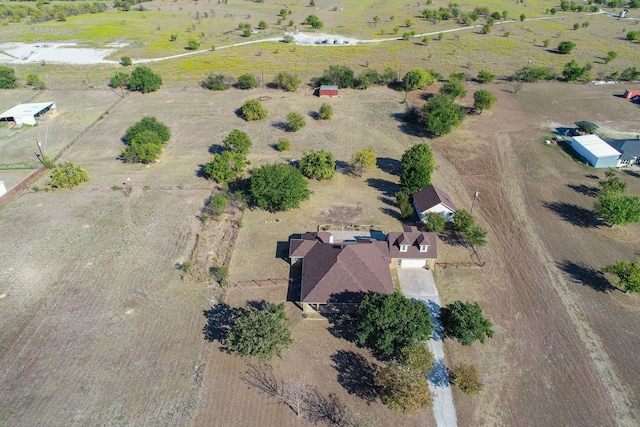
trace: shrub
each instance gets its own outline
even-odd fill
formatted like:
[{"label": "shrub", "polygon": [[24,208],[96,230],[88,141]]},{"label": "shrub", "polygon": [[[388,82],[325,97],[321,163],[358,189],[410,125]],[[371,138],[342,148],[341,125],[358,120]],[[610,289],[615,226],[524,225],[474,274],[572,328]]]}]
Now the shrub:
[{"label": "shrub", "polygon": [[630,67],[623,70],[620,74],[620,78],[621,80],[630,81],[638,80],[639,77],[640,79],[640,70],[639,70],[634,66],[635,67]]},{"label": "shrub", "polygon": [[286,151],[290,149],[290,142],[289,140],[284,138],[280,138],[276,147],[278,151],[282,152]]},{"label": "shrub", "polygon": [[310,197],[311,192],[308,188],[308,183],[298,168],[289,165],[277,164],[266,164],[253,171],[249,184],[252,197],[257,206],[263,209],[271,211],[284,211],[295,208],[298,208],[300,203]]},{"label": "shrub", "polygon": [[448,97],[453,100],[457,98],[465,98],[467,91],[464,86],[463,82],[456,80],[452,80],[454,81],[449,81],[443,84],[440,89],[440,94],[444,95]]},{"label": "shrub", "polygon": [[526,16],[525,14],[521,14],[520,17],[520,21],[524,21],[526,20]]},{"label": "shrub", "polygon": [[475,395],[480,393],[484,389],[484,385],[481,380],[477,367],[473,364],[461,363],[451,371],[452,382],[459,390],[466,394]]},{"label": "shrub", "polygon": [[304,117],[301,113],[297,112],[289,112],[286,117],[286,123],[287,127],[290,132],[296,132],[302,128],[306,125],[306,121]]},{"label": "shrub", "polygon": [[481,31],[483,35],[484,34],[489,34],[491,32],[492,26],[492,25],[488,23],[483,26]]},{"label": "shrub", "polygon": [[533,66],[526,66],[521,69],[516,71],[511,78],[516,81],[529,83],[538,81],[539,80],[552,80],[554,77],[553,73],[548,69],[543,67]]},{"label": "shrub", "polygon": [[613,60],[617,57],[617,52],[615,51],[609,51],[605,57],[603,59],[605,64],[607,64]]},{"label": "shrub", "polygon": [[421,373],[428,375],[431,371],[433,367],[434,356],[433,355],[425,342],[417,342],[413,344],[402,348],[400,352],[400,358],[402,365],[407,367],[414,372]]},{"label": "shrub", "polygon": [[402,80],[405,90],[409,91],[417,89],[421,89],[431,85],[435,83],[435,78],[427,71],[423,69],[419,68],[415,68],[410,71],[406,73]]},{"label": "shrub", "polygon": [[563,70],[563,76],[567,81],[571,81],[586,80],[589,78],[589,70],[587,66],[581,66],[574,60],[573,60],[566,64]]},{"label": "shrub", "polygon": [[486,70],[480,70],[477,77],[478,82],[483,83],[489,83],[494,81],[496,76],[492,73]]},{"label": "shrub", "polygon": [[62,163],[52,169],[51,174],[51,187],[58,188],[72,188],[78,185],[82,182],[88,181],[89,177],[86,171],[80,166],[68,161],[69,162]]},{"label": "shrub", "polygon": [[424,222],[425,224],[425,228],[427,232],[433,232],[437,233],[442,231],[444,229],[446,221],[445,217],[439,212],[427,212]]},{"label": "shrub", "polygon": [[400,210],[401,216],[404,220],[412,216],[414,212],[414,208],[410,201],[410,195],[405,191],[401,191],[396,194],[396,201]]},{"label": "shrub", "polygon": [[291,43],[294,42],[295,39],[294,38],[292,35],[287,34],[283,36],[283,42],[287,43]]},{"label": "shrub", "polygon": [[264,108],[259,100],[255,99],[251,99],[247,101],[241,108],[242,117],[247,121],[254,121],[263,119],[267,116],[267,112]]},{"label": "shrub", "polygon": [[457,339],[462,344],[466,346],[472,345],[474,341],[479,341],[484,344],[486,337],[490,338],[493,336],[492,323],[484,317],[482,310],[478,303],[472,304],[468,302],[457,301],[442,308],[440,314],[439,318],[447,336]]},{"label": "shrub", "polygon": [[216,279],[221,286],[225,286],[226,285],[229,274],[229,268],[226,266],[216,267],[214,274]]},{"label": "shrub", "polygon": [[377,371],[375,379],[376,386],[380,389],[380,397],[384,404],[388,406],[394,411],[411,413],[431,406],[433,402],[433,395],[429,388],[429,383],[424,374],[412,372],[411,370],[393,363],[389,363]]},{"label": "shrub", "polygon": [[474,99],[474,109],[475,109],[481,112],[487,109],[491,109],[497,101],[497,99],[493,93],[487,90],[479,90],[474,93],[473,97]]},{"label": "shrub", "polygon": [[[162,148],[161,144],[150,142],[138,143],[135,138],[123,151],[121,155],[124,160],[136,163],[150,163],[158,159],[159,155],[161,154]],[[146,131],[139,135],[143,135],[147,133],[154,134],[150,131]]]},{"label": "shrub", "polygon": [[202,86],[208,89],[218,91],[223,91],[229,89],[230,85],[226,84],[224,75],[220,74],[219,75],[209,74],[206,79],[202,82]]},{"label": "shrub", "polygon": [[372,148],[364,148],[354,153],[351,160],[351,166],[353,170],[361,174],[364,170],[372,168],[376,166],[377,160],[374,149]]},{"label": "shrub", "polygon": [[260,20],[258,24],[258,28],[261,30],[263,30],[267,29],[268,25],[267,24],[264,20]]},{"label": "shrub", "polygon": [[332,65],[327,69],[325,70],[322,76],[316,78],[314,82],[316,86],[325,85],[336,85],[340,88],[350,88],[354,87],[354,71],[348,67],[343,65]]},{"label": "shrub", "polygon": [[453,215],[453,226],[455,230],[462,233],[466,233],[475,223],[475,219],[471,213],[464,209],[458,209]]},{"label": "shrub", "polygon": [[276,88],[279,88],[285,91],[292,92],[296,91],[301,81],[298,75],[288,72],[284,71],[277,74],[275,78],[273,83]]},{"label": "shrub", "polygon": [[250,89],[258,87],[258,83],[254,75],[250,73],[248,73],[240,76],[237,81],[236,86],[238,89]]},{"label": "shrub", "polygon": [[126,56],[122,56],[120,59],[120,64],[124,66],[128,66],[132,65],[132,61],[130,57]]},{"label": "shrub", "polygon": [[241,177],[245,170],[246,160],[243,154],[227,150],[221,153],[214,154],[212,160],[204,166],[203,171],[207,177],[214,180],[219,183],[227,182]]},{"label": "shrub", "polygon": [[317,16],[312,14],[312,15],[307,16],[303,22],[301,23],[304,25],[309,25],[313,28],[315,29],[319,29],[323,28],[324,24],[323,23]]},{"label": "shrub", "polygon": [[223,193],[217,193],[211,200],[209,204],[209,208],[213,217],[216,218],[225,212],[228,204],[228,200],[227,196]]},{"label": "shrub", "polygon": [[194,50],[200,47],[200,43],[195,39],[193,38],[189,38],[187,44],[186,49],[190,50]]},{"label": "shrub", "polygon": [[320,108],[319,111],[318,117],[322,120],[328,120],[332,118],[333,112],[333,107],[327,103],[323,103]]},{"label": "shrub", "polygon": [[629,31],[626,36],[627,40],[632,41],[638,41],[640,38],[640,34],[638,31],[634,30],[633,31]]},{"label": "shrub", "polygon": [[560,42],[557,48],[557,51],[562,54],[568,54],[572,52],[576,45],[574,42],[570,41],[564,41]]},{"label": "shrub", "polygon": [[45,83],[41,80],[37,74],[31,74],[27,75],[26,80],[27,85],[39,90],[44,90],[46,87]]},{"label": "shrub", "polygon": [[6,66],[0,66],[0,89],[11,89],[16,87],[16,81],[15,72],[13,68]]},{"label": "shrub", "polygon": [[305,153],[300,162],[299,167],[302,174],[307,178],[320,180],[331,179],[335,176],[335,160],[333,154],[324,150],[316,151],[312,150],[309,154]]}]

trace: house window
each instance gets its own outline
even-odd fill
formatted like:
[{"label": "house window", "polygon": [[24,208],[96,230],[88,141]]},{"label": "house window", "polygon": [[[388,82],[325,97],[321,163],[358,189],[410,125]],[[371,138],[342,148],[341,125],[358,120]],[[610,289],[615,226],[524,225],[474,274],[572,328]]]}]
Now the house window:
[{"label": "house window", "polygon": [[428,248],[428,245],[420,245],[420,252],[427,252]]},{"label": "house window", "polygon": [[400,245],[400,252],[407,252],[408,248],[408,245]]}]

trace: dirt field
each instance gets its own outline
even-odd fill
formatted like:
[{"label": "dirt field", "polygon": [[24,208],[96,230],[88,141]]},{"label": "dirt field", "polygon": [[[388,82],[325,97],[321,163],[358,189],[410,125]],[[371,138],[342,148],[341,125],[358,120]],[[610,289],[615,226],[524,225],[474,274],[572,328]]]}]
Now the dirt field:
[{"label": "dirt field", "polygon": [[[196,217],[214,187],[195,173],[209,157],[208,150],[235,127],[247,131],[253,140],[252,166],[276,160],[299,159],[304,151],[323,148],[334,152],[338,161],[347,161],[355,149],[372,145],[381,159],[381,168],[359,179],[339,174],[333,183],[311,182],[314,195],[296,211],[274,215],[255,210],[246,211],[231,263],[232,281],[288,275],[288,265],[280,257],[287,237],[325,223],[387,224],[394,230],[401,226],[389,196],[395,192],[397,160],[409,145],[423,140],[395,118],[403,111],[402,94],[385,89],[346,91],[341,99],[333,99],[335,118],[323,124],[309,118],[303,131],[289,135],[277,126],[289,111],[314,112],[323,101],[309,96],[258,90],[217,94],[197,89],[128,96],[74,145],[64,157],[82,164],[92,180],[76,190],[26,194],[0,209],[0,305],[1,423],[5,425],[310,425],[315,419],[309,414],[301,417],[250,384],[250,365],[219,350],[219,343],[204,340],[205,312],[220,295],[219,288],[181,280],[176,264],[187,260],[202,226]],[[617,259],[633,257],[639,250],[640,225],[621,230],[593,227],[583,216],[594,200],[582,189],[596,186],[599,173],[574,161],[559,147],[542,143],[550,127],[585,119],[626,131],[640,130],[637,106],[614,96],[622,88],[546,84],[528,85],[514,96],[508,84],[488,86],[500,99],[494,110],[470,117],[454,134],[431,141],[439,165],[433,179],[461,207],[469,206],[476,184],[481,192],[473,211],[489,232],[489,246],[480,250],[486,269],[435,270],[443,304],[460,298],[479,302],[496,327],[494,339],[468,349],[447,341],[447,362],[472,361],[479,365],[487,390],[475,399],[453,392],[460,425],[637,425],[640,382],[634,371],[638,363],[640,298],[610,289],[596,270]],[[383,425],[435,425],[431,411],[415,416],[396,416],[372,398],[367,383],[375,360],[323,321],[303,321],[294,305],[288,307],[295,342],[281,359],[270,364],[276,377],[313,384],[325,398],[331,394],[350,411]],[[128,126],[150,113],[171,127],[173,136],[157,165],[126,165],[114,160],[123,147],[120,138]],[[287,287],[243,285],[228,291],[224,301],[234,306],[250,301],[284,301]],[[245,99],[268,93],[266,121],[246,124],[233,113]],[[441,257],[454,262],[470,255],[465,248],[440,244]],[[281,154],[271,147],[280,136],[291,139],[292,151]],[[130,196],[110,188],[130,178],[134,189]],[[640,194],[638,176],[624,175],[632,193]],[[422,102],[417,92],[411,103]],[[68,99],[82,99],[80,91]]]}]

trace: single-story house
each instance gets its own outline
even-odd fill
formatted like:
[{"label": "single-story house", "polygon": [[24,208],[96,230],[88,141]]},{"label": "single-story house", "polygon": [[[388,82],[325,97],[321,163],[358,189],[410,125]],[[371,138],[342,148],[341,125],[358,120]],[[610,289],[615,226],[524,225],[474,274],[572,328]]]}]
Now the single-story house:
[{"label": "single-story house", "polygon": [[46,113],[51,109],[56,109],[56,104],[53,102],[46,102],[42,103],[38,103],[20,104],[0,114],[0,120],[10,121],[14,121],[16,126],[22,126],[23,124],[32,125],[36,125],[36,118]]},{"label": "single-story house", "polygon": [[447,221],[451,221],[456,209],[448,194],[434,186],[430,185],[412,194],[414,208],[422,222],[428,212],[437,212],[442,214]]},{"label": "single-story house", "polygon": [[390,267],[411,268],[434,268],[437,257],[437,233],[421,232],[414,226],[405,226],[403,232],[390,232],[388,236],[389,248],[389,252],[391,260]]},{"label": "single-story house", "polygon": [[299,239],[290,239],[290,258],[292,262],[302,262],[302,275],[300,289],[300,301],[304,312],[315,312],[325,313],[354,311],[365,296],[375,292],[388,294],[393,293],[394,288],[389,267],[390,262],[388,242],[371,239],[361,239],[354,242],[333,243],[330,233],[322,232],[315,233],[307,232]]},{"label": "single-story house", "polygon": [[334,85],[321,85],[318,92],[318,96],[321,97],[330,97],[339,96],[339,90],[338,86]]},{"label": "single-story house", "polygon": [[595,135],[583,135],[579,136],[573,136],[569,138],[569,145],[588,162],[592,166],[596,168],[600,168],[617,167],[621,153],[606,142]]},{"label": "single-story house", "polygon": [[437,255],[437,235],[433,233],[419,232],[416,227],[405,227],[403,232],[389,233],[384,241],[371,238],[362,238],[352,242],[335,242],[331,232],[306,232],[299,238],[290,239],[289,256],[292,263],[301,263],[302,269],[299,300],[304,312],[330,313],[355,311],[365,296],[371,293],[393,293],[394,289],[390,268],[415,268],[434,267]]},{"label": "single-story house", "polygon": [[629,166],[640,163],[640,139],[631,139],[629,140],[612,140],[608,142],[612,147],[621,153],[619,157],[617,166],[622,167]]}]

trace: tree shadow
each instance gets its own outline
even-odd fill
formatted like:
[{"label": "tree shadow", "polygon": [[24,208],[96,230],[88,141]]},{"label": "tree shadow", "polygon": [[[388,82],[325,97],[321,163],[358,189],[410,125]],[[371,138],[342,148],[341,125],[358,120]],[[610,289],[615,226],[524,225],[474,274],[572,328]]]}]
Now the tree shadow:
[{"label": "tree shadow", "polygon": [[297,306],[300,301],[301,293],[302,262],[301,260],[290,265],[289,272],[289,282],[287,290],[287,295],[286,300],[290,302],[294,302]]},{"label": "tree shadow", "polygon": [[205,171],[205,166],[207,165],[202,164],[201,163],[195,171],[195,173],[196,177],[200,178],[204,178],[207,179],[208,177],[208,176]]},{"label": "tree shadow", "polygon": [[387,173],[393,175],[399,176],[402,170],[400,161],[399,160],[386,157],[378,157],[376,160],[376,164],[378,168]]},{"label": "tree shadow", "polygon": [[447,369],[443,358],[439,358],[434,360],[433,367],[431,371],[427,377],[430,383],[436,387],[446,387],[449,385],[450,381],[449,373]]},{"label": "tree shadow", "polygon": [[352,351],[339,350],[330,357],[337,372],[337,379],[341,386],[350,394],[355,395],[364,400],[369,404],[375,401],[377,396],[377,388],[375,384],[375,379],[376,365],[371,363],[363,356]]},{"label": "tree shadow", "polygon": [[277,129],[287,132],[289,131],[289,128],[287,124],[283,121],[273,121],[271,124],[271,126]]},{"label": "tree shadow", "polygon": [[588,186],[583,184],[578,185],[572,184],[567,184],[568,187],[581,194],[591,197],[597,197],[601,190],[597,187]]},{"label": "tree shadow", "polygon": [[342,160],[336,160],[335,163],[335,169],[336,171],[345,175],[349,175],[352,174],[352,168],[350,164],[349,163]]},{"label": "tree shadow", "polygon": [[234,112],[236,116],[244,120],[245,120],[245,118],[241,108],[237,108]]},{"label": "tree shadow", "polygon": [[596,175],[592,174],[585,174],[585,178],[597,180],[600,180],[600,177]]},{"label": "tree shadow", "polygon": [[631,170],[626,170],[627,169],[623,170],[624,175],[625,174],[636,178],[640,178],[640,174],[636,172]]},{"label": "tree shadow", "polygon": [[400,190],[400,185],[391,181],[377,178],[367,178],[366,181],[369,186],[374,188],[380,192],[385,196],[390,197],[395,197],[396,193]]},{"label": "tree shadow", "polygon": [[346,407],[338,398],[335,394],[330,393],[326,396],[321,393],[317,388],[314,388],[307,398],[307,406],[305,416],[310,422],[314,423],[323,422],[333,426],[340,426],[347,425],[348,416]]},{"label": "tree shadow", "polygon": [[320,120],[320,117],[319,112],[315,111],[309,111],[308,113],[309,117],[310,117],[314,120]]},{"label": "tree shadow", "polygon": [[217,341],[223,345],[220,348],[221,352],[225,350],[224,345],[228,334],[233,324],[233,317],[244,311],[244,309],[230,306],[224,303],[220,303],[213,306],[208,310],[203,311],[203,314],[206,319],[206,323],[203,329],[204,339],[210,342]]},{"label": "tree shadow", "polygon": [[382,203],[395,208],[397,207],[397,205],[396,200],[386,196],[379,196],[378,198]]},{"label": "tree shadow", "polygon": [[357,323],[354,318],[349,317],[345,315],[334,315],[330,316],[327,316],[330,326],[327,330],[336,338],[343,339],[350,342],[357,343]]},{"label": "tree shadow", "polygon": [[456,231],[452,228],[447,228],[438,234],[438,236],[442,242],[451,246],[457,246],[466,247],[467,245],[462,236]]},{"label": "tree shadow", "polygon": [[568,260],[556,262],[556,266],[566,273],[572,282],[582,284],[600,292],[610,292],[618,289],[612,285],[601,271],[594,269],[581,262],[576,263]]},{"label": "tree shadow", "polygon": [[564,220],[576,226],[587,228],[597,227],[599,222],[592,211],[570,203],[562,202],[545,202],[544,206],[551,211]]},{"label": "tree shadow", "polygon": [[406,221],[410,221],[414,220],[415,215],[411,215],[413,216],[409,218],[402,218],[401,214],[398,210],[382,207],[380,211],[389,216],[397,220],[405,222]]},{"label": "tree shadow", "polygon": [[433,335],[431,339],[435,341],[442,341],[444,338],[444,330],[441,323],[439,319],[441,308],[439,304],[432,300],[428,300],[427,305],[431,314],[431,320],[434,327]]},{"label": "tree shadow", "polygon": [[216,154],[220,154],[225,150],[223,146],[219,144],[212,144],[208,149],[208,151],[209,153],[214,155]]},{"label": "tree shadow", "polygon": [[420,95],[420,99],[427,101],[435,96],[435,94],[433,93],[423,93]]}]

